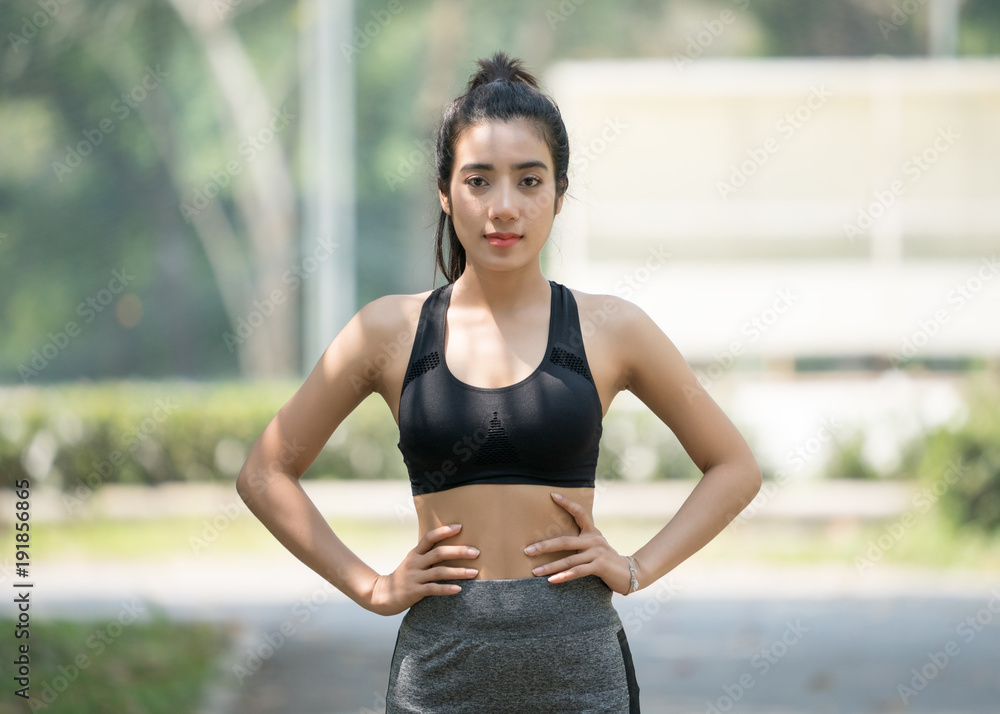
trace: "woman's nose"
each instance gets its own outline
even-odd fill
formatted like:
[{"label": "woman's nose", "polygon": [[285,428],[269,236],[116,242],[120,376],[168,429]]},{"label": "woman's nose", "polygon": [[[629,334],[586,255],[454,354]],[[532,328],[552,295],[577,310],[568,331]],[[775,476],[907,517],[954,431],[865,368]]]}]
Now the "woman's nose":
[{"label": "woman's nose", "polygon": [[517,209],[512,190],[502,185],[497,188],[490,206],[490,217],[495,219],[504,220],[512,219],[517,217]]}]

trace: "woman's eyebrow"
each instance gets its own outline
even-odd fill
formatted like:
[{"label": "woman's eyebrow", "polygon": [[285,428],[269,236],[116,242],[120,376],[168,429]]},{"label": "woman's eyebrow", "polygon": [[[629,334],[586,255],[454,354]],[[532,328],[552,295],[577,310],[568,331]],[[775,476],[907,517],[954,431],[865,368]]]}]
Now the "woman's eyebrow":
[{"label": "woman's eyebrow", "polygon": [[[531,160],[511,165],[512,170],[521,170],[529,168],[540,168],[548,170],[548,166],[543,161],[537,160]],[[491,171],[495,170],[495,165],[488,163],[469,163],[462,166],[460,171],[475,170],[482,170]]]}]

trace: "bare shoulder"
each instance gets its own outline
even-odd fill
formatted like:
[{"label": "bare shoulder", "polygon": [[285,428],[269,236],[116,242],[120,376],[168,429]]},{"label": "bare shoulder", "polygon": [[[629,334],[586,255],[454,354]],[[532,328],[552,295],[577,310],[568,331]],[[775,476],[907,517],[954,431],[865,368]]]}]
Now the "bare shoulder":
[{"label": "bare shoulder", "polygon": [[592,332],[598,329],[609,338],[615,340],[627,337],[637,331],[647,330],[655,324],[645,311],[634,303],[618,295],[585,292],[574,288],[570,289],[577,303],[582,330]]},{"label": "bare shoulder", "polygon": [[408,331],[412,334],[418,320],[422,306],[432,291],[429,290],[421,293],[409,294],[389,294],[371,300],[359,309],[354,319],[359,320],[359,327],[367,337],[381,340],[400,337],[400,332]]},{"label": "bare shoulder", "polygon": [[639,305],[618,295],[589,293],[573,290],[578,306],[582,331],[593,336],[590,341],[603,350],[606,358],[616,365],[620,387],[635,393],[642,390],[646,382],[663,380],[664,370],[669,370],[673,377],[689,382],[693,379],[693,374],[674,344],[650,315]]}]

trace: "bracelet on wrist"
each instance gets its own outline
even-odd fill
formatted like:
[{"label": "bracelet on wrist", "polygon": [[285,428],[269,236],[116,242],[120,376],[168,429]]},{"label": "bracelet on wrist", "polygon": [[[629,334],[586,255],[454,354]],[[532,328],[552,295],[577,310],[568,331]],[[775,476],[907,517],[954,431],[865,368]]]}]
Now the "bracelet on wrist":
[{"label": "bracelet on wrist", "polygon": [[634,561],[633,556],[623,556],[627,561],[629,566],[631,579],[629,589],[624,595],[627,595],[638,590],[639,586],[637,578],[637,570]]}]

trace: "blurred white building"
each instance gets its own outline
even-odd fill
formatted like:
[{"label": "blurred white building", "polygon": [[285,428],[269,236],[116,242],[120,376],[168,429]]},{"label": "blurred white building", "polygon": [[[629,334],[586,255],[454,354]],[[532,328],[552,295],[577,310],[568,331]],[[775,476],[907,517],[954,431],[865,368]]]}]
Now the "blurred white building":
[{"label": "blurred white building", "polygon": [[[545,251],[546,275],[587,292],[618,294],[640,305],[674,341],[709,390],[720,397],[736,420],[759,436],[765,461],[780,462],[822,432],[824,420],[857,426],[870,437],[865,448],[874,463],[891,464],[899,440],[958,412],[958,398],[945,373],[917,379],[890,368],[910,360],[951,363],[973,358],[1000,363],[1000,59],[693,59],[569,61],[552,66],[543,83],[562,110],[571,138],[570,192]],[[841,371],[808,372],[817,365]]]},{"label": "blurred white building", "polygon": [[549,275],[583,290],[618,294],[639,304],[663,327],[691,361],[709,363],[735,351],[775,363],[804,358],[1000,357],[1000,60],[877,58],[867,59],[653,60],[563,62],[549,70],[546,86],[561,108],[572,140],[571,194],[557,222],[546,257]]}]

